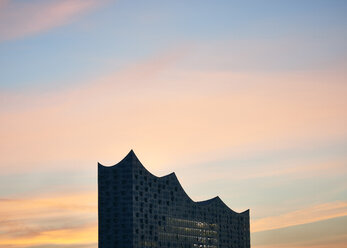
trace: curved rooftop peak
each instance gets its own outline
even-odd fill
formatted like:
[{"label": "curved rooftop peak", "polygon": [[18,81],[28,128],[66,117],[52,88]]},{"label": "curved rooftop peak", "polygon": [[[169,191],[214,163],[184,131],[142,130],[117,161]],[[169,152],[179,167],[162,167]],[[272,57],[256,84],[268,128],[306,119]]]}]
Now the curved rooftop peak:
[{"label": "curved rooftop peak", "polygon": [[214,197],[210,199],[196,202],[197,203],[201,205],[204,205],[209,204],[215,202],[220,202],[218,203],[222,202],[220,198],[218,197],[220,196],[215,196],[217,197]]},{"label": "curved rooftop peak", "polygon": [[108,168],[113,168],[115,166],[124,164],[127,165],[133,165],[137,164],[138,165],[142,165],[141,163],[132,149],[131,149],[129,153],[119,162],[118,163],[111,166],[105,166],[98,162],[98,166]]},{"label": "curved rooftop peak", "polygon": [[136,158],[137,160],[137,157],[132,148],[129,153],[124,157],[127,158],[129,157],[130,158]]},{"label": "curved rooftop peak", "polygon": [[140,162],[133,150],[131,149],[129,153],[124,157],[120,163],[123,162],[128,162],[128,163],[130,162],[131,164],[136,163],[140,163]]}]

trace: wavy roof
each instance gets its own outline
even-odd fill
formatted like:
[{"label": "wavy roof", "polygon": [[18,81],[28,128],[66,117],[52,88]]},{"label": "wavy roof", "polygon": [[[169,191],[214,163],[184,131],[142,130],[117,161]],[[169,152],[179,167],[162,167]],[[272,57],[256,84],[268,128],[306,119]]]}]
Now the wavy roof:
[{"label": "wavy roof", "polygon": [[114,165],[110,166],[105,166],[99,163],[98,164],[99,168],[111,169],[117,167],[131,164],[139,166],[154,178],[158,178],[156,179],[161,180],[168,178],[172,178],[173,180],[179,188],[184,194],[188,200],[195,204],[199,206],[207,206],[215,204],[219,205],[226,208],[233,213],[238,214],[248,214],[249,210],[240,213],[236,212],[230,208],[221,200],[219,196],[206,200],[202,201],[193,201],[185,191],[182,186],[177,177],[175,173],[173,172],[167,175],[160,177],[157,176],[153,174],[145,168],[137,157],[133,150],[131,150],[120,162]]}]

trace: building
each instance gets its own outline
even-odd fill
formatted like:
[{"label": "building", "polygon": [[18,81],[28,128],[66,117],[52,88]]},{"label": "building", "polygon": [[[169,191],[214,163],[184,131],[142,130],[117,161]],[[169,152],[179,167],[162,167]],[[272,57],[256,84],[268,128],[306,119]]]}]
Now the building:
[{"label": "building", "polygon": [[161,177],[155,176],[145,169],[132,150],[131,151],[124,159],[116,165],[108,167],[98,164],[98,192],[99,248],[149,248],[153,247],[166,248],[193,248],[197,247],[212,248],[250,248],[249,214],[249,210],[241,213],[236,213],[225,205],[219,197],[195,203],[185,192],[174,173]]}]

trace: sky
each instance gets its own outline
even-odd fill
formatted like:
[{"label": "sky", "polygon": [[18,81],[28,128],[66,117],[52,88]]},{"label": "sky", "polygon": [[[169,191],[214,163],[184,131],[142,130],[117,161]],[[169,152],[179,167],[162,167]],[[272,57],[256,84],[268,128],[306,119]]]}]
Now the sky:
[{"label": "sky", "polygon": [[185,190],[193,200],[205,200],[218,195],[229,207],[238,212],[250,209],[251,221],[251,242],[253,248],[345,248],[347,243],[347,64],[347,2],[342,0],[269,0],[265,1],[149,0],[0,0],[0,248],[97,248],[97,162],[107,165],[117,164],[132,148],[146,168],[158,177],[175,172]]}]

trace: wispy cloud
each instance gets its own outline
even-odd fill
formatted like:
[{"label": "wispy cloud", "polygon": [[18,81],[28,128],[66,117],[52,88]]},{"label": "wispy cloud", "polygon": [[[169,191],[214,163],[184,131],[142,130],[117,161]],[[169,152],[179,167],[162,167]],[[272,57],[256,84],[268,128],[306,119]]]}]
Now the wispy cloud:
[{"label": "wispy cloud", "polygon": [[346,247],[347,239],[347,235],[345,229],[347,222],[347,216],[345,216],[323,220],[311,223],[276,229],[260,232],[252,233],[252,247],[259,248],[342,248]]},{"label": "wispy cloud", "polygon": [[131,148],[139,149],[144,156],[144,163],[148,160],[153,167],[170,163],[175,160],[176,164],[192,162],[192,157],[199,158],[205,161],[213,157],[224,157],[230,150],[254,147],[277,147],[309,140],[314,143],[347,135],[345,111],[347,104],[345,97],[347,90],[346,84],[340,83],[344,80],[343,74],[333,72],[270,75],[264,74],[251,75],[228,72],[204,72],[170,71],[170,66],[177,61],[177,56],[169,52],[163,56],[140,63],[133,67],[87,82],[83,86],[59,92],[46,94],[36,93],[21,95],[3,93],[1,97],[4,104],[0,107],[2,125],[0,146],[5,155],[1,159],[3,165],[19,165],[23,171],[23,164],[48,164],[52,161],[82,159],[92,161],[96,161],[102,158],[111,163],[115,162],[114,151],[119,150],[119,158]]},{"label": "wispy cloud", "polygon": [[75,193],[57,193],[52,195],[40,196],[32,196],[27,198],[15,199],[2,199],[0,206],[0,247],[7,245],[27,245],[56,244],[54,245],[65,244],[86,244],[95,243],[97,239],[96,216],[97,209],[96,204],[96,196],[95,192],[77,192]]},{"label": "wispy cloud", "polygon": [[65,25],[72,21],[77,17],[93,9],[105,1],[87,0],[55,0],[51,1],[0,1],[0,41],[16,39],[36,34],[47,31],[53,28]]},{"label": "wispy cloud", "polygon": [[[226,159],[226,161],[213,161],[209,162],[205,165],[198,164],[185,169],[191,172],[201,169],[212,167],[212,165],[218,170],[203,175],[193,182],[197,183],[202,183],[216,180],[227,180],[240,181],[252,179],[267,178],[286,178],[286,180],[290,180],[304,178],[314,178],[326,177],[338,173],[347,173],[347,169],[345,165],[347,158],[338,154],[336,155],[338,159],[329,157],[329,151],[325,151],[321,148],[321,153],[326,152],[328,157],[324,159],[311,156],[309,158],[295,157],[295,154],[288,154],[283,158],[275,158],[276,152],[280,154],[280,151],[273,152],[272,155],[274,158],[261,162],[261,156],[253,158],[249,156],[247,158],[241,157]],[[308,148],[305,152],[309,153]],[[324,149],[328,149],[325,146]]]},{"label": "wispy cloud", "polygon": [[313,206],[295,211],[287,213],[277,216],[272,216],[252,221],[251,228],[253,232],[276,229],[292,226],[315,222],[332,218],[339,217],[347,215],[347,202],[330,202],[332,203],[327,203]]},{"label": "wispy cloud", "polygon": [[0,0],[0,12],[2,8],[3,8],[8,4],[9,0]]},{"label": "wispy cloud", "polygon": [[27,245],[29,244],[20,245],[16,244],[12,245],[0,245],[0,248],[96,248],[98,247],[98,243],[80,244],[46,244],[48,243],[41,245]]}]

